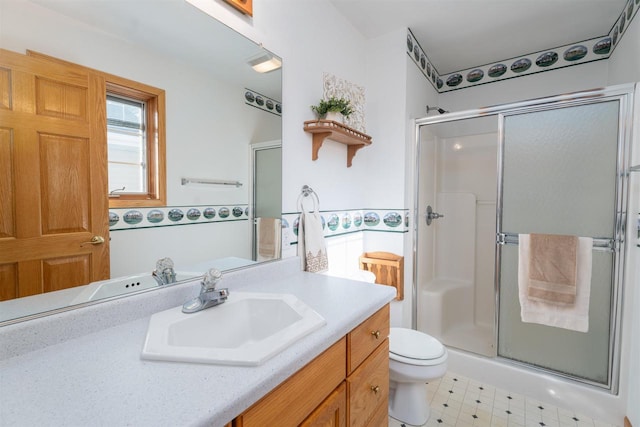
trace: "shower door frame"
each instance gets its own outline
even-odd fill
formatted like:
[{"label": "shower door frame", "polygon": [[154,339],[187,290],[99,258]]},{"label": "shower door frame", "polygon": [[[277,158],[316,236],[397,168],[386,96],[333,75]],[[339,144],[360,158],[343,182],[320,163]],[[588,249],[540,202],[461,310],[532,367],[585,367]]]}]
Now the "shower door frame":
[{"label": "shower door frame", "polygon": [[615,100],[619,101],[618,137],[616,158],[617,166],[616,205],[614,209],[615,220],[613,252],[614,256],[612,279],[611,314],[610,319],[608,380],[606,385],[560,372],[517,361],[497,355],[497,359],[512,364],[608,390],[613,394],[617,394],[619,386],[622,307],[624,288],[624,274],[626,238],[627,206],[629,195],[629,175],[630,169],[634,95],[635,83],[615,86],[517,102],[416,119],[414,139],[414,203],[413,246],[412,317],[412,328],[417,330],[418,300],[418,221],[422,220],[419,203],[420,177],[421,129],[424,126],[490,116],[496,116],[498,139],[498,163],[496,218],[496,233],[494,279],[495,312],[494,323],[494,346],[497,354],[498,348],[500,305],[500,248],[502,243],[500,239],[502,216],[504,122],[505,116],[527,113]]}]

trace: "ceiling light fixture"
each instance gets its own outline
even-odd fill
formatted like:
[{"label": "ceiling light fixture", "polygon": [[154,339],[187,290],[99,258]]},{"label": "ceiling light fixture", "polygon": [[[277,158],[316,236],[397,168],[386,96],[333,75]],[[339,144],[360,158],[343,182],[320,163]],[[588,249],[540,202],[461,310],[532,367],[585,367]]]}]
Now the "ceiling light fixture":
[{"label": "ceiling light fixture", "polygon": [[282,62],[280,58],[263,49],[260,53],[248,59],[248,63],[256,72],[261,73],[265,73],[273,71],[278,69],[282,67]]}]

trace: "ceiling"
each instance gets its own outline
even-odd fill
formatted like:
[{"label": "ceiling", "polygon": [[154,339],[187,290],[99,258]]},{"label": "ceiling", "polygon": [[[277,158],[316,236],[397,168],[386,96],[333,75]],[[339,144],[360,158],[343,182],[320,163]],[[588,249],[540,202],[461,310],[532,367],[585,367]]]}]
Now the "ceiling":
[{"label": "ceiling", "polygon": [[607,35],[624,9],[627,0],[331,0],[338,11],[366,38],[374,38],[408,26],[440,75],[446,74],[527,54]]}]

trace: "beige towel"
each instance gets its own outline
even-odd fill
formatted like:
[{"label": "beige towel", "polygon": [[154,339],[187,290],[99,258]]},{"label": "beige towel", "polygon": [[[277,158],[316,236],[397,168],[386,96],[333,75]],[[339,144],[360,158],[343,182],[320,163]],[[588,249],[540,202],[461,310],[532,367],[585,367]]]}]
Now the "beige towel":
[{"label": "beige towel", "polygon": [[574,304],[576,295],[577,257],[578,237],[574,236],[539,234],[531,234],[529,240],[529,272],[528,297],[533,300],[554,304]]},{"label": "beige towel", "polygon": [[281,245],[281,220],[277,218],[263,218],[259,217],[256,222],[257,230],[257,261],[265,261],[279,258]]},{"label": "beige towel", "polygon": [[533,300],[528,297],[529,267],[529,234],[520,234],[519,240],[518,284],[519,290],[519,300],[521,308],[521,321],[527,323],[534,323],[583,332],[587,332],[589,328],[589,311],[592,265],[593,239],[586,237],[578,237],[576,288],[575,304],[570,305],[552,304]]}]

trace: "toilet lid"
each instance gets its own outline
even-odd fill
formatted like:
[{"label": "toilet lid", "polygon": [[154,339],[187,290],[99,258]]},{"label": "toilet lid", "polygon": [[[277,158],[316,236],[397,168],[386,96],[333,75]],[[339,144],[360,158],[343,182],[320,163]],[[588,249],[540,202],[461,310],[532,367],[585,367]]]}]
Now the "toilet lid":
[{"label": "toilet lid", "polygon": [[436,339],[426,334],[412,329],[402,328],[390,328],[389,345],[390,353],[403,357],[421,360],[429,360],[438,358],[444,355],[445,351],[445,347]]}]

